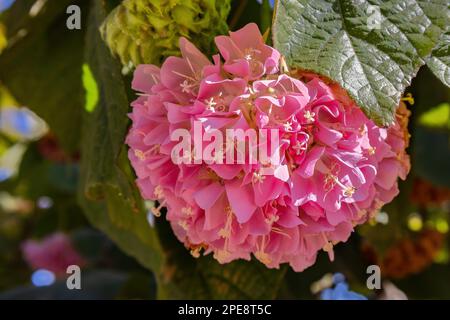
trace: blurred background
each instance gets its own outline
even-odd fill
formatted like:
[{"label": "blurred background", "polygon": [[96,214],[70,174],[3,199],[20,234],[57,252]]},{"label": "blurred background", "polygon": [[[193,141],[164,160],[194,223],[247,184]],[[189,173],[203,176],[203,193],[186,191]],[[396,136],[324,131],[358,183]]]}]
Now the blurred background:
[{"label": "blurred background", "polygon": [[[88,117],[101,94],[89,68],[82,64],[86,56],[78,52],[86,34],[64,34],[54,27],[21,40],[21,33],[33,30],[34,22],[29,16],[20,16],[20,7],[14,5],[14,0],[0,0],[0,299],[155,299],[158,295],[157,280],[160,275],[155,275],[135,259],[126,254],[104,233],[91,224],[97,225],[79,195],[80,186],[84,181],[83,157],[92,157],[101,163],[105,159],[95,155],[103,146],[98,145],[87,151],[80,130],[80,119]],[[450,92],[428,69],[422,68],[404,98],[412,114],[409,125],[411,140],[409,151],[412,161],[412,170],[407,180],[401,184],[401,192],[394,202],[386,206],[374,220],[358,229],[347,244],[337,246],[336,261],[330,264],[325,254],[319,254],[318,264],[299,274],[289,269],[280,270],[284,276],[276,293],[271,297],[279,299],[356,298],[360,295],[370,299],[392,298],[403,299],[450,299],[449,231],[450,203]],[[263,31],[271,14],[271,2],[249,1],[232,1],[229,24],[233,30],[250,20],[259,23]],[[374,263],[381,267],[383,288],[374,292],[366,288],[366,267]],[[67,290],[67,265],[80,265],[82,272],[82,290]],[[53,14],[50,7],[41,19],[50,27],[64,22],[64,12]],[[154,229],[152,215],[144,215],[142,221],[146,228]],[[170,263],[164,265],[161,273],[170,279],[174,270]],[[6,48],[15,40],[20,44],[14,51]],[[168,227],[160,220],[162,232]],[[129,76],[124,75],[123,82],[129,81]],[[80,1],[81,5],[87,6],[88,1]],[[28,31],[22,28],[24,24],[29,26]],[[177,243],[172,237],[168,242]]]}]

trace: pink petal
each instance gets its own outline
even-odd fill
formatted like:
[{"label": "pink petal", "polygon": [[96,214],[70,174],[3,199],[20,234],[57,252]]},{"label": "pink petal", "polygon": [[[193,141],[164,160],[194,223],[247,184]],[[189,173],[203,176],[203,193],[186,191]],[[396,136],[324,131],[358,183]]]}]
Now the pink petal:
[{"label": "pink petal", "polygon": [[207,209],[211,208],[217,200],[221,195],[223,191],[223,187],[218,183],[214,183],[210,184],[199,191],[197,191],[194,195],[195,200],[199,207],[206,210]]},{"label": "pink petal", "polygon": [[225,187],[226,191],[230,205],[233,211],[236,216],[239,223],[244,223],[248,221],[252,216],[256,208],[253,197],[253,192],[250,185],[242,186],[239,180],[233,180],[235,181],[225,183]]},{"label": "pink petal", "polygon": [[151,89],[155,84],[159,83],[160,69],[153,65],[148,65],[142,64],[137,66],[134,75],[132,82],[132,88],[137,91],[145,93],[151,93]]},{"label": "pink petal", "polygon": [[308,152],[306,157],[302,164],[299,167],[295,172],[296,173],[300,175],[301,177],[306,178],[312,177],[314,173],[316,164],[324,153],[325,151],[325,147],[315,146]]}]

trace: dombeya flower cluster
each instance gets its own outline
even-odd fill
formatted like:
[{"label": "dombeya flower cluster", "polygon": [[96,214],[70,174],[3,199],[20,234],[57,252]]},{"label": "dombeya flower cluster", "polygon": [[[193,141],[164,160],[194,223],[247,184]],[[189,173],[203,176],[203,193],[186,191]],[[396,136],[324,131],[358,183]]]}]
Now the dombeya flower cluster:
[{"label": "dombeya flower cluster", "polygon": [[[212,62],[184,37],[179,40],[182,57],[168,57],[160,68],[153,65],[139,65],[134,74],[133,87],[140,95],[132,104],[132,126],[126,141],[129,146],[129,157],[137,175],[137,183],[144,198],[158,201],[159,207],[152,209],[159,216],[163,207],[168,207],[166,216],[179,240],[197,257],[201,254],[212,254],[221,263],[254,257],[270,268],[278,268],[281,263],[289,263],[295,271],[301,271],[315,263],[317,251],[325,250],[333,260],[333,246],[348,239],[354,228],[371,217],[386,203],[390,202],[398,193],[397,178],[405,178],[409,169],[409,158],[405,151],[408,142],[407,125],[407,110],[400,107],[396,122],[388,128],[380,128],[362,112],[340,87],[311,74],[285,73],[280,70],[281,59],[280,52],[265,44],[256,24],[249,24],[240,30],[214,39],[221,54],[213,56]],[[279,141],[267,141],[268,145],[276,144],[281,159],[278,163],[264,162],[250,163],[174,163],[170,155],[176,142],[171,139],[171,133],[180,128],[193,132],[193,124],[200,121],[204,131],[234,129],[276,129],[279,134]]]}]

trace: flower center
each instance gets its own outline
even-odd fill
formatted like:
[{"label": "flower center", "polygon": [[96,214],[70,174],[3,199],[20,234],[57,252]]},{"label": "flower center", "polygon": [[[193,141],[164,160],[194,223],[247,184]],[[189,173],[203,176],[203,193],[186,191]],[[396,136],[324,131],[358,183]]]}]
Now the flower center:
[{"label": "flower center", "polygon": [[301,142],[297,140],[295,145],[292,148],[295,150],[296,154],[296,155],[300,155],[303,151],[307,150],[307,142],[305,141]]},{"label": "flower center", "polygon": [[309,123],[313,123],[315,120],[315,113],[308,110],[306,112],[305,110],[304,117],[308,124]]}]

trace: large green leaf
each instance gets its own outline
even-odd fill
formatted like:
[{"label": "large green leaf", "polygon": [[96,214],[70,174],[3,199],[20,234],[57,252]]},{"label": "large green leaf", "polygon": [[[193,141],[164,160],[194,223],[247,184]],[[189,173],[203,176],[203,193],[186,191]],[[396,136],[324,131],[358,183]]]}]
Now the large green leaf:
[{"label": "large green leaf", "polygon": [[66,149],[71,150],[77,148],[79,141],[82,99],[81,68],[83,55],[84,25],[81,30],[69,30],[66,26],[66,8],[71,4],[79,5],[82,9],[82,14],[87,13],[87,0],[69,0],[49,1],[45,2],[41,10],[34,16],[29,13],[36,0],[22,0],[16,2],[11,9],[6,12],[3,21],[7,29],[8,46],[2,53],[0,57],[0,80],[10,91],[20,104],[27,106],[32,109],[48,123]]},{"label": "large green leaf", "polygon": [[124,142],[128,124],[127,114],[129,105],[126,89],[128,85],[124,83],[118,62],[110,55],[109,50],[102,41],[98,29],[108,11],[107,2],[96,0],[92,5],[86,39],[86,61],[83,67],[92,70],[92,81],[96,81],[99,92],[99,100],[90,112],[85,112],[83,116],[82,143],[82,155],[80,192],[79,196],[81,204],[89,220],[97,227],[106,233],[125,251],[133,256],[145,266],[158,273],[163,257],[156,232],[148,223],[142,201],[134,184],[134,178],[126,154]]},{"label": "large green leaf", "polygon": [[450,28],[447,32],[442,35],[441,39],[438,44],[433,50],[431,56],[427,60],[427,65],[440,80],[450,88]]},{"label": "large green leaf", "polygon": [[[286,58],[288,65],[297,68],[313,71],[330,78],[343,86],[368,116],[379,124],[386,125],[394,121],[394,113],[403,92],[432,51],[449,22],[448,9],[448,0],[373,0],[369,1],[341,0],[279,0],[273,28],[275,45]],[[380,14],[378,20],[376,13],[378,9]]]}]

